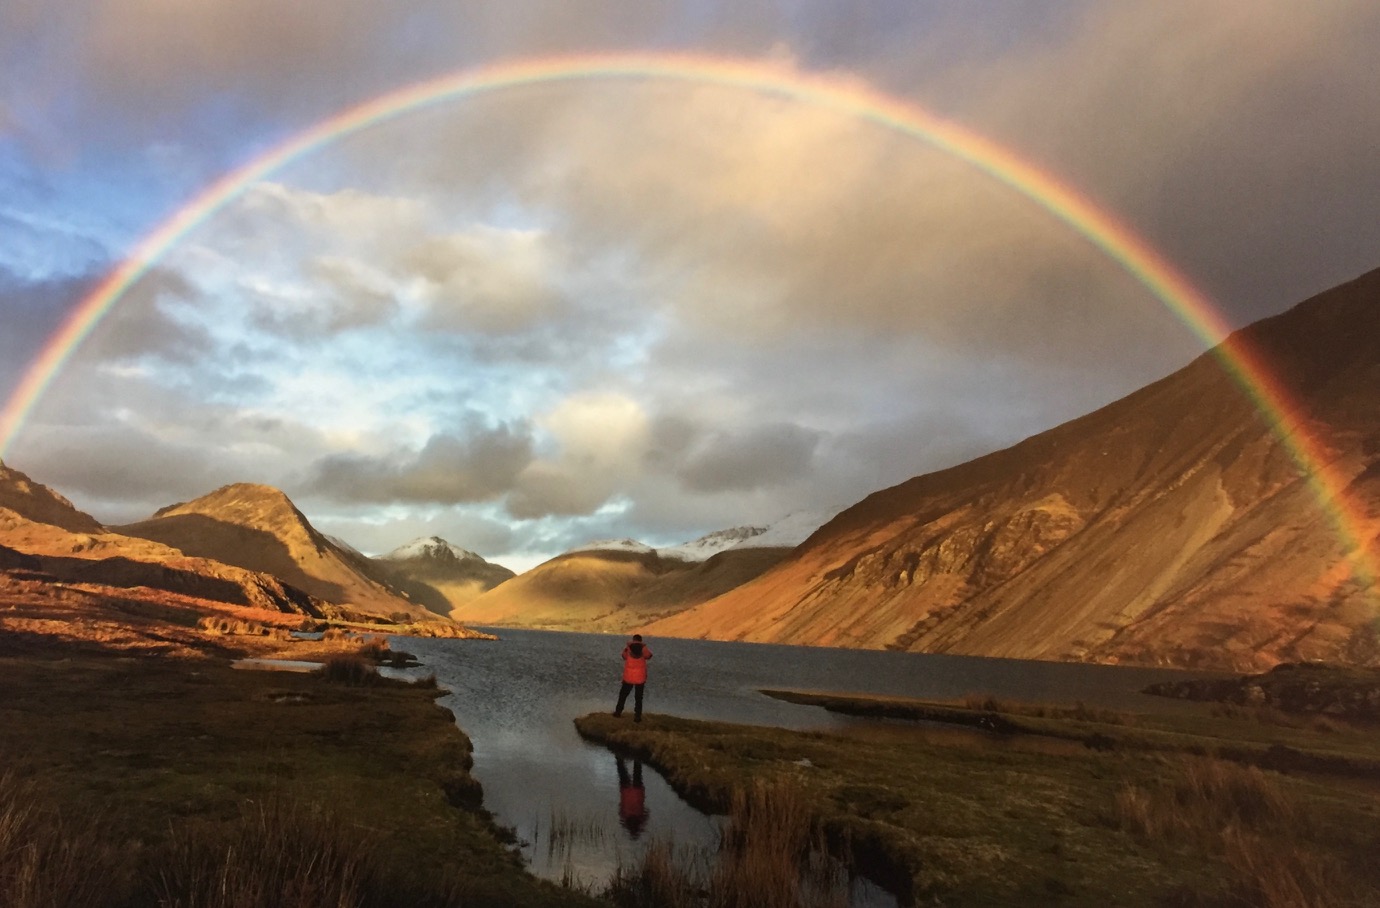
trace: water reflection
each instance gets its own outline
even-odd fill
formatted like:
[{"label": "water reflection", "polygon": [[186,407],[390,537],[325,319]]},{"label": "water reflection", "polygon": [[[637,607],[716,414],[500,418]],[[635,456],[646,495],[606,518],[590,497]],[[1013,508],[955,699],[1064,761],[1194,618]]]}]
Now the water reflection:
[{"label": "water reflection", "polygon": [[[574,879],[599,889],[619,867],[633,866],[652,841],[673,841],[677,847],[717,849],[721,823],[689,807],[652,768],[621,765],[607,750],[581,740],[572,726],[576,716],[609,710],[609,683],[618,671],[619,636],[496,629],[501,641],[407,639],[396,646],[416,654],[424,666],[402,671],[410,677],[433,673],[449,694],[441,699],[474,743],[474,774],[484,787],[484,806],[525,840],[522,851],[534,873],[553,880]],[[656,639],[655,713],[802,729],[855,730],[869,734],[888,733],[874,724],[763,696],[760,688],[788,688],[953,699],[976,693],[1023,700],[1149,710],[1178,708],[1180,703],[1137,693],[1150,682],[1183,676],[1172,671],[931,655]],[[641,821],[623,823],[625,795],[641,799]],[[870,902],[854,889],[852,905]],[[617,803],[619,822],[615,825],[609,805]]]},{"label": "water reflection", "polygon": [[620,755],[615,755],[619,785],[619,802],[618,813],[620,823],[633,839],[638,839],[648,821],[649,814],[646,804],[646,794],[642,774],[642,761],[634,757],[631,776],[629,774],[625,759]]}]

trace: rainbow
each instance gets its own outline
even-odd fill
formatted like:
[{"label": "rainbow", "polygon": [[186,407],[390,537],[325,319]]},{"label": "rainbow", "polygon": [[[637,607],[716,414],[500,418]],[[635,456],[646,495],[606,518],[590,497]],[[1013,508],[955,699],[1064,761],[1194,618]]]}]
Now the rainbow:
[{"label": "rainbow", "polygon": [[825,108],[896,131],[949,154],[1033,201],[1080,235],[1143,285],[1213,350],[1283,442],[1347,548],[1353,573],[1367,587],[1378,576],[1366,515],[1344,495],[1345,477],[1332,465],[1323,444],[1308,432],[1303,410],[1242,337],[1233,335],[1206,297],[1139,236],[1079,193],[997,143],[910,103],[890,97],[853,78],[805,74],[782,65],[698,55],[656,54],[569,55],[513,61],[453,73],[404,87],[343,110],[292,137],[216,180],[138,243],[130,255],[80,302],[31,364],[0,414],[0,458],[5,452],[67,359],[122,297],[169,248],[259,180],[294,161],[344,137],[436,104],[531,85],[614,80],[682,82],[735,88]]}]

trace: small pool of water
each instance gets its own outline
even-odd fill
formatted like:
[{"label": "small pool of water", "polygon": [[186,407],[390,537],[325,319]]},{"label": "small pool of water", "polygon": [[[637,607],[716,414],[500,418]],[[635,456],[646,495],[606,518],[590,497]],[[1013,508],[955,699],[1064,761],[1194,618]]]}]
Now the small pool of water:
[{"label": "small pool of water", "polygon": [[246,658],[232,661],[232,667],[238,669],[294,672],[305,673],[319,671],[322,667],[322,663],[310,661],[263,658]]}]

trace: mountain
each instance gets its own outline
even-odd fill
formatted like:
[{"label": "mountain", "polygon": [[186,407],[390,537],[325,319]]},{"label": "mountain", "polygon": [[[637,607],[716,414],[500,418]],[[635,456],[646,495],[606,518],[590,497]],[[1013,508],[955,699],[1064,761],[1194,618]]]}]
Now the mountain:
[{"label": "mountain", "polygon": [[[1349,550],[1283,441],[1211,353],[1185,368],[1102,409],[982,458],[875,493],[824,525],[787,559],[751,582],[646,628],[653,634],[1028,658],[1259,669],[1284,661],[1328,660],[1362,664],[1380,663],[1375,587],[1349,569]],[[1238,332],[1230,342],[1250,346],[1304,415],[1303,427],[1353,503],[1352,528],[1374,555],[1380,522],[1380,271],[1375,271]]]},{"label": "mountain", "polygon": [[751,580],[781,561],[823,518],[794,517],[778,529],[767,527],[742,527],[714,532],[678,546],[658,549],[631,539],[605,540],[578,547],[540,565],[457,608],[451,616],[464,623],[584,631],[622,632],[697,605]]},{"label": "mountain", "polygon": [[23,576],[30,581],[123,589],[144,588],[221,603],[319,617],[322,604],[273,576],[203,558],[191,557],[166,545],[109,531],[58,494],[20,472],[0,465],[0,572]]},{"label": "mountain", "polygon": [[391,579],[394,585],[405,592],[414,601],[439,614],[447,615],[486,592],[515,576],[513,571],[488,561],[478,554],[453,545],[440,537],[432,536],[414,540],[374,560]]},{"label": "mountain", "polygon": [[389,586],[385,578],[374,573],[368,560],[351,549],[339,547],[314,528],[283,492],[268,486],[241,483],[225,486],[195,500],[160,509],[151,519],[116,528],[122,534],[161,543],[189,556],[206,558],[277,577],[284,582],[334,606],[328,614],[344,618],[382,618],[410,621],[436,619],[433,614]]},{"label": "mountain", "polygon": [[95,519],[77,509],[65,498],[43,485],[32,481],[27,475],[9,468],[0,460],[0,512],[9,511],[26,520],[58,527],[76,533],[99,533],[104,530]]}]

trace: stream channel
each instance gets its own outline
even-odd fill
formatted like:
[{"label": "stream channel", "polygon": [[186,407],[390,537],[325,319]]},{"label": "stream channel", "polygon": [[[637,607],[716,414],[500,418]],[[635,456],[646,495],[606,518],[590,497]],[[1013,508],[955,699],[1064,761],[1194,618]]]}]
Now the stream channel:
[{"label": "stream channel", "polygon": [[[619,688],[623,639],[618,636],[489,628],[500,641],[394,638],[392,648],[416,654],[422,665],[402,673],[414,678],[432,673],[449,693],[437,701],[450,709],[474,745],[474,775],[484,788],[484,805],[502,824],[514,828],[533,874],[601,889],[619,866],[632,867],[650,841],[671,840],[679,847],[712,849],[717,843],[720,819],[702,814],[681,800],[653,768],[640,767],[578,737],[572,719],[588,713],[612,710]],[[1074,704],[1144,712],[1174,708],[1174,702],[1138,693],[1149,683],[1185,675],[1171,670],[648,637],[653,654],[646,691],[645,711],[693,718],[811,730],[845,729],[870,722],[773,699],[758,692],[765,688],[954,699],[975,693],[1028,702]],[[850,904],[857,908],[896,904],[887,892],[860,878],[850,888]],[[636,788],[637,813],[629,812],[629,786]],[[631,721],[631,701],[624,718]]]}]

